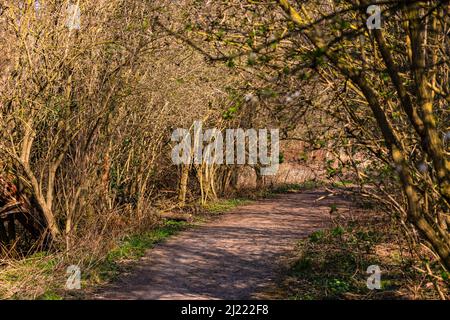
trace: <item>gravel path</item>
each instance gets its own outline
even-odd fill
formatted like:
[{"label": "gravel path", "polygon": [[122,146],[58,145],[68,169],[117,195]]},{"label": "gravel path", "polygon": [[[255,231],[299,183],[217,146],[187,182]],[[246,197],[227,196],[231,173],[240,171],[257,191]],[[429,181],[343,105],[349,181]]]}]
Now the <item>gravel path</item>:
[{"label": "gravel path", "polygon": [[94,298],[101,299],[258,299],[263,292],[275,284],[280,272],[281,260],[293,250],[296,241],[327,225],[330,221],[330,205],[335,203],[340,210],[350,208],[350,202],[340,197],[333,196],[324,198],[329,193],[320,189],[298,193],[283,194],[271,199],[266,199],[236,209],[215,220],[175,235],[147,252],[130,273],[121,277],[118,281],[96,293]]}]

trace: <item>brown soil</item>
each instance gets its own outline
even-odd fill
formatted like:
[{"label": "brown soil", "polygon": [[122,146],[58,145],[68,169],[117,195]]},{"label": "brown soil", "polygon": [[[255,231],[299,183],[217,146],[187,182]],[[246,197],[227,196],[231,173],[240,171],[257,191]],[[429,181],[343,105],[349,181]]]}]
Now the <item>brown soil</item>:
[{"label": "brown soil", "polygon": [[95,299],[256,299],[264,297],[263,293],[274,287],[280,274],[283,260],[293,249],[296,241],[307,236],[316,230],[326,227],[330,222],[330,206],[335,203],[341,212],[348,211],[352,203],[342,197],[332,196],[326,197],[329,193],[323,190],[316,190],[279,195],[274,198],[262,200],[250,205],[243,206],[223,215],[218,219],[180,233],[148,251],[129,274],[122,276],[118,281],[96,293]]}]

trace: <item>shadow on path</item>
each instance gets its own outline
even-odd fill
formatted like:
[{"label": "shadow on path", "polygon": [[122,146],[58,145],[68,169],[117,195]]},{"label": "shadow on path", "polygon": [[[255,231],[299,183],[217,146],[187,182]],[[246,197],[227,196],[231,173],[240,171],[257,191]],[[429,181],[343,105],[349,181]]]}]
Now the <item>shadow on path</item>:
[{"label": "shadow on path", "polygon": [[258,293],[274,284],[279,272],[280,258],[292,251],[297,240],[303,238],[330,223],[330,205],[335,204],[341,211],[350,209],[351,202],[340,197],[335,196],[315,201],[329,192],[316,191],[280,195],[274,198],[261,200],[254,204],[240,207],[216,220],[183,232],[149,250],[129,275],[125,275],[121,279],[107,287],[100,290],[94,295],[95,299],[256,299]]}]

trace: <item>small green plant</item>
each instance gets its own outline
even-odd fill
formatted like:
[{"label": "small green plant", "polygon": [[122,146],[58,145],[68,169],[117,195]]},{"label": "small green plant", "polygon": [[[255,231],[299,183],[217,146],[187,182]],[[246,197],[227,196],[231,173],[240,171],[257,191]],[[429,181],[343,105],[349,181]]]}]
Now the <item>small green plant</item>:
[{"label": "small green plant", "polygon": [[395,287],[395,283],[392,280],[388,279],[381,279],[381,289],[386,290],[387,290],[391,289]]},{"label": "small green plant", "polygon": [[338,295],[343,293],[349,291],[350,287],[350,284],[346,281],[341,279],[337,279],[335,278],[329,281],[328,282],[328,287],[332,293]]},{"label": "small green plant", "polygon": [[336,227],[331,230],[331,233],[334,238],[335,237],[343,235],[345,233],[345,229],[343,227],[339,226]]},{"label": "small green plant", "polygon": [[321,230],[313,232],[309,237],[309,240],[312,242],[318,242],[323,239],[324,239],[325,235],[325,232],[322,230]]}]

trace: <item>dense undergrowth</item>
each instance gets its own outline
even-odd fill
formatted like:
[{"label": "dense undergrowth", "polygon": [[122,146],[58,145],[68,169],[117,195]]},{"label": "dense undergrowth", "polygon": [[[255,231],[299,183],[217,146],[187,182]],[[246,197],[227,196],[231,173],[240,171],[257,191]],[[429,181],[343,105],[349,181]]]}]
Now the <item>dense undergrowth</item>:
[{"label": "dense undergrowth", "polygon": [[[229,211],[238,206],[251,203],[251,199],[239,198],[221,199],[203,206],[201,214],[197,215],[192,223],[184,221],[163,220],[143,231],[122,236],[114,241],[110,239],[111,243],[106,251],[100,252],[94,250],[82,252],[78,251],[78,256],[69,256],[57,251],[41,251],[23,258],[5,259],[1,261],[0,270],[0,299],[33,299],[56,300],[63,299],[84,298],[87,291],[112,281],[119,275],[129,269],[140,258],[144,255],[145,251],[180,231],[193,227],[197,224],[207,221],[207,219]],[[66,290],[65,287],[68,276],[65,271],[69,265],[78,265],[81,270],[81,286],[83,290]]]},{"label": "dense undergrowth", "polygon": [[136,260],[143,256],[146,250],[189,226],[187,222],[167,221],[149,231],[123,237],[114,244],[105,254],[90,258],[87,264],[87,257],[80,257],[76,263],[62,253],[40,252],[20,260],[8,260],[7,265],[0,269],[0,297],[6,299],[61,299],[80,295],[76,291],[69,291],[64,288],[67,280],[66,269],[71,264],[80,265],[82,278],[81,285],[83,289],[103,284],[116,278],[118,274],[127,268],[127,262]]},{"label": "dense undergrowth", "polygon": [[[397,222],[381,211],[372,203],[361,203],[361,207],[350,217],[341,217],[339,207],[332,205],[329,212],[333,215],[333,227],[313,232],[307,239],[299,240],[289,264],[289,269],[280,285],[281,293],[277,292],[277,298],[301,300],[318,299],[438,299],[448,296],[450,282],[448,274],[442,271],[437,258],[423,246],[412,248],[407,242]],[[273,188],[251,193],[247,190],[240,193],[238,198],[221,199],[203,206],[200,214],[196,215],[192,223],[183,221],[163,220],[145,230],[120,237],[106,251],[95,256],[85,252],[75,259],[58,252],[39,252],[22,259],[4,259],[0,268],[0,297],[8,299],[62,299],[85,298],[87,292],[99,286],[109,283],[128,270],[144,255],[145,251],[180,231],[191,228],[212,218],[240,206],[252,203],[255,199],[273,197],[280,193],[301,192],[327,186],[323,182],[307,181],[303,183],[279,185]],[[81,265],[83,290],[64,290],[67,278],[66,269],[70,264]],[[366,286],[369,275],[366,271],[369,265],[378,265],[381,269],[381,290],[369,290]]]},{"label": "dense undergrowth", "polygon": [[[287,275],[283,282],[284,298],[308,300],[315,299],[438,299],[448,297],[450,286],[448,274],[442,271],[436,258],[430,251],[422,246],[416,251],[410,247],[396,222],[389,218],[382,212],[363,210],[351,219],[347,220],[339,219],[334,221],[334,225],[329,228],[315,232],[306,239],[299,241],[297,245],[295,255],[292,259]],[[367,286],[367,280],[370,275],[366,271],[370,265],[376,265],[381,268],[380,289],[370,290]]]}]

